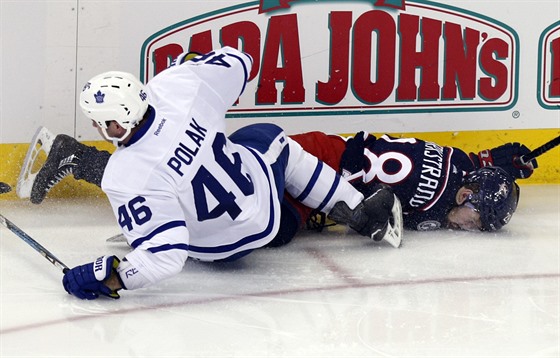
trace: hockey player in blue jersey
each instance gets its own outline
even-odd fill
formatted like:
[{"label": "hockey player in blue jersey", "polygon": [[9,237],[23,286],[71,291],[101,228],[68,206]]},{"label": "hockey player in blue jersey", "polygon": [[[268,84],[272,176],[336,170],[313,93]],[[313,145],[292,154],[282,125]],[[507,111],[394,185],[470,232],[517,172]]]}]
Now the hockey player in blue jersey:
[{"label": "hockey player in blue jersey", "polygon": [[238,258],[270,243],[280,230],[284,191],[304,205],[324,213],[337,222],[347,224],[361,234],[377,241],[384,239],[396,247],[400,245],[402,230],[402,215],[399,201],[388,186],[379,186],[366,198],[333,169],[305,151],[274,124],[254,124],[225,137],[225,113],[244,90],[252,60],[247,54],[226,47],[191,59],[180,55],[175,65],[157,75],[145,87],[131,74],[120,72],[107,72],[92,78],[84,87],[80,97],[80,107],[104,138],[117,144],[118,148],[108,161],[101,180],[101,187],[108,197],[118,223],[132,250],[120,261],[114,256],[102,256],[94,262],[76,267],[65,273],[62,283],[67,292],[83,299],[94,299],[101,295],[118,298],[120,289],[132,290],[155,284],[181,271],[187,258],[208,261],[230,260]]},{"label": "hockey player in blue jersey", "polygon": [[[380,184],[389,185],[402,202],[404,228],[415,230],[433,230],[441,228],[490,231],[498,230],[510,220],[517,207],[519,196],[519,188],[514,179],[529,178],[537,166],[536,159],[521,167],[514,159],[531,151],[521,143],[508,143],[495,148],[469,154],[458,148],[442,146],[415,138],[395,138],[388,135],[377,136],[359,131],[355,136],[345,138],[320,132],[310,132],[291,136],[307,151],[315,155],[332,167],[339,168],[341,175],[367,196],[370,189]],[[311,216],[312,210],[293,203],[299,210],[299,217]]]},{"label": "hockey player in blue jersey", "polygon": [[492,231],[497,230],[508,223],[517,207],[519,196],[519,188],[514,179],[528,178],[537,166],[536,159],[523,167],[516,164],[515,158],[529,152],[528,148],[518,143],[509,143],[490,150],[468,154],[457,148],[444,146],[414,138],[395,138],[385,134],[378,138],[362,131],[351,138],[344,139],[318,132],[313,132],[292,137],[308,151],[316,155],[330,165],[339,169],[344,178],[366,195],[370,189],[379,184],[389,185],[402,203],[405,227],[416,230],[431,230],[441,228]]}]

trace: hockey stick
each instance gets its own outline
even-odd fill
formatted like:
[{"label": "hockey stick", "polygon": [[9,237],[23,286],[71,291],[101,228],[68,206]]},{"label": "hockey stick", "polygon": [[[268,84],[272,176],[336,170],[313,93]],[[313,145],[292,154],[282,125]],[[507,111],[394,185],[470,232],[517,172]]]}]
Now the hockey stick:
[{"label": "hockey stick", "polygon": [[44,257],[55,266],[62,270],[63,274],[69,270],[68,266],[67,266],[54,255],[44,247],[32,238],[26,233],[1,214],[0,215],[0,223],[7,228],[24,241]]},{"label": "hockey stick", "polygon": [[518,164],[523,165],[521,166],[526,165],[532,160],[560,144],[560,136],[559,136],[555,138],[537,148],[526,154],[521,156],[517,159]]},{"label": "hockey stick", "polygon": [[113,236],[112,236],[107,239],[106,238],[106,242],[126,242],[126,239],[123,234],[117,234]]}]

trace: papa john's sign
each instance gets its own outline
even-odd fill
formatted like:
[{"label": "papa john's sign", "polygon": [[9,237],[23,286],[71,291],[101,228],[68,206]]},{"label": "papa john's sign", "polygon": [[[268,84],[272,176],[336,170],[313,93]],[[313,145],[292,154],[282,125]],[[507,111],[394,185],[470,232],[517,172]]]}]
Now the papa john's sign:
[{"label": "papa john's sign", "polygon": [[538,75],[537,98],[542,108],[560,110],[560,20],[546,28],[540,37],[539,46],[539,66]]},{"label": "papa john's sign", "polygon": [[470,11],[428,1],[272,1],[262,0],[240,4],[196,16],[158,31],[144,42],[141,52],[141,80],[146,81],[169,66],[173,58],[183,51],[207,52],[226,45],[238,48],[250,54],[254,61],[248,86],[236,105],[229,112],[229,117],[283,116],[292,115],[343,115],[378,113],[437,111],[485,111],[509,109],[516,103],[519,47],[517,34],[508,26],[498,21]]}]

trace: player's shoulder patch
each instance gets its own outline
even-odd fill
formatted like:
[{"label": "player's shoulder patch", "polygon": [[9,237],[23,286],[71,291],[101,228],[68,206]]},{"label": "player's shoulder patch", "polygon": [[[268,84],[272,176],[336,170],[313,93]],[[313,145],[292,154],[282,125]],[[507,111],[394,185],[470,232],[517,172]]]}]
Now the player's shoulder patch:
[{"label": "player's shoulder patch", "polygon": [[441,224],[439,221],[433,220],[428,220],[422,222],[417,225],[417,230],[420,231],[429,231],[436,230],[440,228],[441,228]]},{"label": "player's shoulder patch", "polygon": [[173,66],[180,65],[193,59],[201,55],[200,53],[196,52],[185,52],[181,54],[177,57],[177,58],[173,60],[170,66],[170,67]]}]

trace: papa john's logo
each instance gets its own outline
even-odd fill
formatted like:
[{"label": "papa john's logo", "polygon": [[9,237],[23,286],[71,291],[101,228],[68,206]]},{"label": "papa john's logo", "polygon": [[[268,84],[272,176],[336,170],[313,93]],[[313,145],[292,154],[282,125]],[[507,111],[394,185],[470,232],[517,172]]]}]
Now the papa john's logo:
[{"label": "papa john's logo", "polygon": [[[507,110],[517,102],[518,64],[518,36],[510,27],[498,21],[470,11],[428,1],[355,1],[350,7],[346,1],[262,1],[237,5],[194,17],[168,27],[149,37],[143,44],[141,54],[141,79],[146,81],[169,66],[172,60],[183,51],[207,52],[226,45],[241,49],[253,57],[254,63],[246,90],[229,112],[228,117],[248,117],[334,115],[436,111],[480,111]],[[285,9],[275,12],[273,6],[263,12],[263,5],[274,5]]]}]

